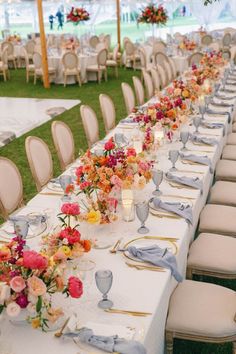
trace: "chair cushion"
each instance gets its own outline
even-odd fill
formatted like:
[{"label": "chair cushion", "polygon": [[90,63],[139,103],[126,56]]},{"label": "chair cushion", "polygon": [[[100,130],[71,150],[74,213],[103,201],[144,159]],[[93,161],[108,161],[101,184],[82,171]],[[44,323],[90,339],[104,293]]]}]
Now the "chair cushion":
[{"label": "chair cushion", "polygon": [[189,250],[188,260],[187,262],[188,266],[192,268],[230,274],[236,274],[236,259],[235,255],[236,245],[236,238],[215,234],[201,233],[197,238],[192,244]]},{"label": "chair cushion", "polygon": [[235,182],[223,181],[217,181],[211,189],[210,192],[209,203],[212,204],[219,204],[231,206],[235,206],[236,208],[236,184]]},{"label": "chair cushion", "polygon": [[[94,65],[89,65],[86,69],[86,71],[98,71],[98,65],[96,64],[92,64]],[[106,68],[106,66],[101,66],[100,64],[100,69],[103,70],[107,69]]]},{"label": "chair cushion", "polygon": [[4,62],[0,61],[0,70],[7,70],[8,69],[8,65],[3,63]]},{"label": "chair cushion", "polygon": [[203,209],[200,216],[199,231],[200,232],[216,233],[236,237],[236,208],[230,206],[210,204],[207,204]]},{"label": "chair cushion", "polygon": [[216,167],[215,176],[216,180],[224,180],[229,181],[236,182],[236,161],[226,160],[221,160],[217,163]]},{"label": "chair cushion", "polygon": [[230,133],[227,138],[227,143],[225,144],[230,145],[236,145],[236,133]]},{"label": "chair cushion", "polygon": [[236,145],[226,145],[223,150],[222,154],[222,158],[228,160],[235,160],[236,162]]},{"label": "chair cushion", "polygon": [[69,75],[78,75],[79,73],[79,69],[73,68],[74,69],[70,69],[66,68],[68,69],[63,69],[63,73]]},{"label": "chair cushion", "polygon": [[236,298],[235,291],[229,289],[218,285],[188,280],[185,280],[177,286],[171,297],[168,316],[166,326],[166,331],[174,331],[187,334],[198,335],[204,337],[212,337],[217,338],[235,335],[236,333],[236,322],[234,322],[234,317],[236,309]]},{"label": "chair cushion", "polygon": [[107,66],[117,66],[118,65],[116,61],[114,60],[107,60],[106,63]]}]

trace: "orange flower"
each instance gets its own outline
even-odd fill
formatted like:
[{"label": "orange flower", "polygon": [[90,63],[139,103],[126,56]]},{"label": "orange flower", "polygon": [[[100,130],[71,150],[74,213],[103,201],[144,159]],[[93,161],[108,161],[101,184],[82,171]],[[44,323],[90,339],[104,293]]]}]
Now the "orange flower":
[{"label": "orange flower", "polygon": [[81,243],[85,251],[85,252],[89,252],[91,249],[91,241],[89,240],[82,240]]}]

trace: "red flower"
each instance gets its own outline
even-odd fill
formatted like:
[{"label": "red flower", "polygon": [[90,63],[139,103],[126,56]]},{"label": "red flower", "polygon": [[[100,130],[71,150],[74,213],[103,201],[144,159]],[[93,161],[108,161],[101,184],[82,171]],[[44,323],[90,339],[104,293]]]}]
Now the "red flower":
[{"label": "red flower", "polygon": [[71,215],[75,216],[80,214],[80,208],[78,204],[76,203],[66,203],[62,205],[61,210],[62,213],[67,215]]},{"label": "red flower", "polygon": [[80,184],[80,189],[83,190],[84,190],[91,186],[91,182],[87,181],[83,182]]},{"label": "red flower", "polygon": [[75,229],[70,227],[67,227],[61,231],[59,235],[60,239],[67,239],[69,244],[74,244],[80,241],[80,237],[81,235],[79,231]]},{"label": "red flower", "polygon": [[43,256],[35,251],[24,251],[23,254],[23,266],[30,269],[40,269],[38,270],[46,269],[48,265],[48,260]]},{"label": "red flower", "polygon": [[73,184],[69,184],[69,186],[68,184],[65,190],[65,194],[69,194],[73,192],[75,188]]},{"label": "red flower", "polygon": [[83,292],[83,285],[80,279],[76,277],[72,276],[71,276],[68,281],[68,289],[69,293],[72,298],[80,298],[82,296]]},{"label": "red flower", "polygon": [[126,153],[127,157],[132,156],[134,156],[135,158],[136,154],[136,150],[133,148],[127,148],[127,152]]},{"label": "red flower", "polygon": [[115,147],[115,145],[113,141],[113,138],[110,139],[105,143],[104,148],[105,150],[109,151],[114,149]]}]

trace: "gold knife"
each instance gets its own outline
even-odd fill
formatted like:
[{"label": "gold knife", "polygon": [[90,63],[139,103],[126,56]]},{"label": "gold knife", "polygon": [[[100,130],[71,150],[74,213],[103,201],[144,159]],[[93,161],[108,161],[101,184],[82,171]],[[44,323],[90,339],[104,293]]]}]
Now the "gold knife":
[{"label": "gold knife", "polygon": [[115,244],[112,248],[111,250],[110,248],[110,253],[115,254],[117,250],[117,249],[119,246],[123,238],[121,238],[117,240]]},{"label": "gold knife", "polygon": [[55,337],[60,338],[62,335],[64,330],[70,319],[70,317],[68,317],[59,331],[54,334]]},{"label": "gold knife", "polygon": [[154,266],[147,266],[139,264],[134,264],[127,262],[125,262],[128,267],[134,268],[138,270],[147,270],[161,272],[165,272],[165,270],[163,268]]}]

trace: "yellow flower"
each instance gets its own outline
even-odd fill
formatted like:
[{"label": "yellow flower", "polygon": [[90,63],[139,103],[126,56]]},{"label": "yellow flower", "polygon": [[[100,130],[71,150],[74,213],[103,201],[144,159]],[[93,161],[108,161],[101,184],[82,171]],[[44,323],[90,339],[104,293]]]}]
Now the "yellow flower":
[{"label": "yellow flower", "polygon": [[60,252],[61,251],[66,257],[70,257],[71,255],[71,250],[68,246],[64,245],[65,246],[61,246],[58,250]]},{"label": "yellow flower", "polygon": [[31,320],[31,324],[34,329],[38,328],[40,325],[40,321],[39,317],[37,317]]},{"label": "yellow flower", "polygon": [[96,211],[93,209],[92,209],[88,212],[87,217],[87,221],[91,224],[99,224],[101,220],[101,214],[99,210],[97,211]]}]

